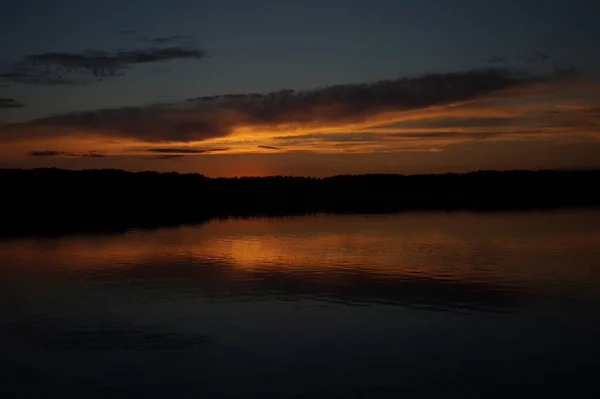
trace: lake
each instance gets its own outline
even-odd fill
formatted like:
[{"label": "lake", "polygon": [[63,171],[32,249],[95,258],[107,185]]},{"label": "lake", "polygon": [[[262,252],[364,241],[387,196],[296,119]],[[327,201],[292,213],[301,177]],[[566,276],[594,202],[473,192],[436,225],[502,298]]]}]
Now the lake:
[{"label": "lake", "polygon": [[523,212],[419,212],[388,215],[332,215],[214,220],[198,225],[149,230],[133,229],[120,234],[77,234],[54,237],[17,237],[0,239],[0,392],[4,397],[185,398],[388,398],[459,395],[463,397],[527,397],[558,395],[599,397],[600,387],[596,380],[600,359],[600,209]]}]

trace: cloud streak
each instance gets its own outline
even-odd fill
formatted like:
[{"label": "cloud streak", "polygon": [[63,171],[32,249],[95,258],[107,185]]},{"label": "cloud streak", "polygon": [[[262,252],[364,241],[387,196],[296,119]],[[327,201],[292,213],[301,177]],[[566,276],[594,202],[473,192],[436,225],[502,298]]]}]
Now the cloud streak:
[{"label": "cloud streak", "polygon": [[61,85],[84,84],[122,75],[128,68],[140,64],[152,63],[183,59],[200,59],[208,56],[205,50],[180,46],[170,46],[172,47],[153,48],[116,52],[112,53],[103,51],[89,51],[80,53],[58,52],[51,52],[29,55],[19,62],[5,70],[0,70],[0,81],[25,84],[46,85]]},{"label": "cloud streak", "polygon": [[216,148],[200,149],[178,148],[152,148],[145,151],[150,152],[156,153],[175,154],[200,154],[207,153],[225,151],[229,148]]},{"label": "cloud streak", "polygon": [[11,109],[22,108],[26,105],[12,98],[6,98],[0,97],[0,109]]},{"label": "cloud streak", "polygon": [[80,153],[64,151],[46,150],[41,150],[39,151],[30,151],[27,155],[34,157],[55,157],[59,156],[78,157],[99,158],[103,158],[109,156],[104,154],[103,154],[92,151],[84,153]]},{"label": "cloud streak", "polygon": [[505,57],[504,57],[497,55],[493,55],[489,57],[484,59],[486,61],[492,63],[500,63],[505,61],[506,60]]},{"label": "cloud streak", "polygon": [[589,136],[600,132],[598,91],[584,101],[568,104],[559,102],[556,95],[574,88],[573,74],[553,74],[545,75],[521,74],[505,69],[484,69],[442,74],[435,74],[369,83],[331,86],[302,91],[284,90],[264,94],[252,93],[196,97],[180,103],[110,109],[59,115],[16,124],[0,126],[0,143],[20,149],[33,146],[57,151],[67,149],[72,153],[81,153],[97,150],[114,155],[193,155],[213,153],[244,153],[274,151],[351,152],[437,151],[444,146],[459,142],[524,138]]},{"label": "cloud streak", "polygon": [[534,52],[533,54],[525,56],[521,56],[517,57],[517,60],[522,61],[528,63],[532,63],[545,61],[549,60],[553,57],[552,56],[548,54],[540,52]]},{"label": "cloud streak", "polygon": [[172,44],[184,42],[191,42],[195,40],[194,37],[190,36],[178,35],[172,35],[170,36],[157,37],[150,39],[150,40],[152,44],[159,45]]},{"label": "cloud streak", "polygon": [[150,160],[177,160],[185,157],[185,155],[159,155],[161,156],[157,156],[143,157],[143,159]]},{"label": "cloud streak", "polygon": [[123,30],[119,32],[122,35],[130,35],[134,34],[147,33],[156,32],[159,30],[156,28],[146,28],[144,29],[133,29]]},{"label": "cloud streak", "polygon": [[[28,135],[96,135],[125,138],[148,142],[193,142],[228,136],[241,129],[253,128],[267,130],[317,129],[346,124],[373,123],[383,118],[400,119],[403,113],[414,110],[472,100],[505,90],[524,87],[540,83],[540,77],[516,75],[507,70],[497,69],[487,69],[444,74],[431,74],[418,77],[379,81],[373,83],[340,85],[302,91],[286,90],[264,94],[243,94],[193,98],[180,105],[144,107],[132,107],[65,114],[36,120],[28,123],[11,125],[0,129],[0,140],[19,137],[25,129]],[[130,63],[167,58],[174,55],[168,51],[163,53],[127,55]],[[48,55],[42,59],[55,60],[55,56]]]}]

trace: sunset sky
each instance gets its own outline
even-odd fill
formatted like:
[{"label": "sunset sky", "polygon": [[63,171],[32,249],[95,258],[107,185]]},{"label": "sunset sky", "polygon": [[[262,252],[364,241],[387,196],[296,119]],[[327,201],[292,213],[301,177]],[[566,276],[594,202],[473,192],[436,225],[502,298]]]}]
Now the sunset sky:
[{"label": "sunset sky", "polygon": [[598,0],[436,0],[165,0],[87,2],[72,0],[7,0],[0,14],[0,167],[114,168],[202,173],[209,176],[274,175],[300,175],[321,176],[351,173],[403,173],[460,172],[481,169],[600,168],[600,29],[597,22],[600,6]]}]

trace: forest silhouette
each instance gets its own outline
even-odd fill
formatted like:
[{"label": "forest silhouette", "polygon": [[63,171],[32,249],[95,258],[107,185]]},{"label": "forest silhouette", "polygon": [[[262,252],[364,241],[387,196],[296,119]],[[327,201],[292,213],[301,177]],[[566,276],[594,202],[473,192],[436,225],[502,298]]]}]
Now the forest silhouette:
[{"label": "forest silhouette", "polygon": [[466,210],[485,211],[558,208],[565,207],[594,207],[600,205],[600,192],[596,187],[600,179],[600,170],[482,171],[460,174],[397,175],[393,174],[342,175],[323,178],[277,176],[265,177],[211,178],[198,174],[161,173],[157,172],[129,172],[115,169],[75,170],[45,169],[0,169],[0,183],[3,188],[3,218],[0,229],[1,235],[42,234],[56,234],[67,232],[119,231],[135,227],[158,227],[201,222],[217,217],[270,215],[276,216],[318,213],[388,213],[409,210]]}]

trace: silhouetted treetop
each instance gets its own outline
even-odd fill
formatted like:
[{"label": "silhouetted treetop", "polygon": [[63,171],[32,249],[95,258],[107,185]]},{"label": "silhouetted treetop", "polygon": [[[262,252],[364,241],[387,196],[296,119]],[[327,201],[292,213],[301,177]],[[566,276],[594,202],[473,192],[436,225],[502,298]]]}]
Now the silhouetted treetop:
[{"label": "silhouetted treetop", "polygon": [[134,173],[115,169],[69,170],[48,168],[44,169],[0,169],[0,183],[3,188],[2,198],[6,215],[0,228],[5,233],[18,230],[31,231],[42,229],[95,229],[101,227],[123,227],[165,225],[202,221],[212,217],[299,214],[319,212],[370,213],[395,212],[410,209],[433,209],[450,210],[461,209],[484,210],[548,208],[600,205],[600,192],[595,188],[600,180],[600,170],[559,171],[555,170],[529,171],[480,171],[462,174],[455,173],[412,175],[383,174],[341,175],[324,178],[281,176],[226,178],[209,178],[200,174],[163,173],[148,171]]}]

